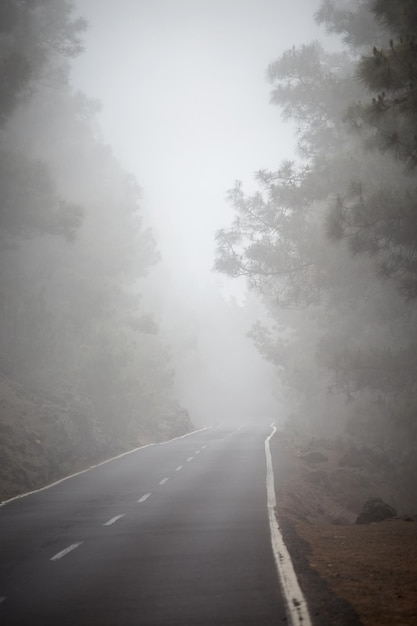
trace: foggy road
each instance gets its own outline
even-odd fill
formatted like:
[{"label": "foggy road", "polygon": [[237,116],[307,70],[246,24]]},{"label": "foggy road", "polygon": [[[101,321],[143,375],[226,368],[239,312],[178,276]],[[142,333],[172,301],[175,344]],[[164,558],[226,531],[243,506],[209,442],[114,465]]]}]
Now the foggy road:
[{"label": "foggy road", "polygon": [[163,444],[145,447],[43,490],[13,501],[0,508],[0,620],[2,624],[83,625],[246,625],[278,624],[285,618],[285,610],[272,553],[265,486],[266,469],[264,441],[271,429],[254,431],[225,429],[217,427]]}]

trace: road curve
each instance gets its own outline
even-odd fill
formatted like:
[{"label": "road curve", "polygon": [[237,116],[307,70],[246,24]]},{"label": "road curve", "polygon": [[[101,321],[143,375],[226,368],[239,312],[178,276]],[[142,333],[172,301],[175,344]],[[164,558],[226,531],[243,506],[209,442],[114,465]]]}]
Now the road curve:
[{"label": "road curve", "polygon": [[15,500],[0,508],[0,621],[1,625],[84,626],[181,626],[276,625],[288,621],[272,552],[265,483],[266,469],[264,441],[269,429],[233,430],[217,427],[160,445],[145,447],[43,490]]}]

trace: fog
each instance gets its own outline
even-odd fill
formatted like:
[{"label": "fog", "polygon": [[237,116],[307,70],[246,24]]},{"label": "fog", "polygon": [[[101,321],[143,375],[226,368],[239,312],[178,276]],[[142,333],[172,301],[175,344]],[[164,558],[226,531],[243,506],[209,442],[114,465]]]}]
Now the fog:
[{"label": "fog", "polygon": [[[181,399],[198,423],[217,421],[238,421],[242,413],[256,421],[260,414],[270,414],[270,420],[277,418],[278,397],[274,407],[272,377],[267,366],[245,336],[256,319],[247,314],[245,322],[228,321],[231,306],[221,300],[235,296],[242,305],[246,288],[243,280],[235,284],[212,271],[215,251],[214,232],[230,220],[231,211],[226,200],[226,192],[237,178],[245,180],[248,188],[254,188],[254,172],[261,167],[274,168],[281,159],[294,153],[294,144],[291,124],[282,122],[278,111],[270,107],[266,68],[279,52],[314,36],[318,31],[312,18],[314,3],[304,0],[296,3],[290,13],[281,2],[133,2],[78,2],[78,12],[87,18],[89,26],[85,36],[86,51],[73,62],[71,74],[73,85],[101,102],[101,110],[98,117],[104,141],[108,142],[124,166],[135,175],[142,189],[142,206],[155,234],[161,257],[160,265],[152,274],[154,298],[159,300],[158,313],[163,329],[169,329],[168,340],[176,349],[174,362]],[[192,360],[181,346],[190,334],[190,328],[194,329],[194,340],[198,346]],[[235,318],[246,316],[236,307]],[[240,328],[232,338],[233,326]]]},{"label": "fog", "polygon": [[1,416],[3,431],[17,434],[17,425],[76,463],[153,440],[170,437],[207,424],[278,423],[296,443],[320,437],[367,449],[377,448],[407,484],[415,478],[416,408],[416,273],[417,241],[415,221],[416,123],[411,15],[367,0],[295,1],[182,0],[138,1],[7,0],[1,4],[0,191],[1,207],[0,240],[1,372],[5,407],[12,397],[19,419],[8,410]]},{"label": "fog", "polygon": [[[278,111],[269,105],[269,87],[266,77],[267,65],[286,48],[309,41],[319,33],[311,16],[319,4],[308,0],[296,0],[288,11],[288,3],[274,0],[256,2],[235,0],[138,2],[125,0],[121,3],[82,0],[77,6],[79,13],[87,18],[90,25],[85,36],[86,52],[78,57],[72,67],[73,85],[101,101],[99,119],[105,141],[111,145],[124,166],[136,176],[143,190],[143,206],[156,232],[163,263],[170,269],[172,281],[202,286],[215,280],[211,274],[214,254],[214,231],[224,225],[230,212],[224,196],[237,178],[253,187],[253,173],[260,168],[275,168],[281,159],[293,155],[294,145],[291,124],[282,122]],[[243,288],[229,284],[226,289],[240,294]]]}]

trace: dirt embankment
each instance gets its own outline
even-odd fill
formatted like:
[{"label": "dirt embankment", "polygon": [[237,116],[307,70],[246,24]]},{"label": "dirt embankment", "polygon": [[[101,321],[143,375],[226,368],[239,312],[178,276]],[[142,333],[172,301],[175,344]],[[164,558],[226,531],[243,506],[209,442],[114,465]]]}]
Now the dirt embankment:
[{"label": "dirt embankment", "polygon": [[[320,442],[308,449],[298,451],[282,433],[276,435],[271,442],[276,482],[278,520],[292,557],[299,581],[308,602],[313,622],[317,626],[357,625],[370,626],[417,626],[417,522],[406,508],[413,505],[398,490],[398,486],[390,478],[390,469],[385,459],[380,454],[352,449],[347,452],[327,442]],[[380,497],[397,508],[401,514],[395,519],[361,525],[353,524],[368,497]]]}]

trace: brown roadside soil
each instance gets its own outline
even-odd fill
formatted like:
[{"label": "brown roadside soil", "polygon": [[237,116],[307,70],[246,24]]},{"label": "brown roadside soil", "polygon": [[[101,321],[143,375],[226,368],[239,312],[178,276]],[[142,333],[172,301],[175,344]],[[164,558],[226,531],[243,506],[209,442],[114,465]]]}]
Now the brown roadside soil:
[{"label": "brown roadside soil", "polygon": [[318,445],[313,449],[324,457],[320,462],[308,462],[308,452],[297,450],[283,433],[277,433],[271,442],[276,488],[278,521],[286,544],[290,552],[300,585],[307,601],[314,626],[417,626],[417,523],[414,516],[404,515],[382,522],[360,525],[353,524],[367,498],[380,496],[390,504],[396,505],[394,487],[388,486],[385,473],[371,463],[347,467],[340,463],[344,453],[330,447]]}]

